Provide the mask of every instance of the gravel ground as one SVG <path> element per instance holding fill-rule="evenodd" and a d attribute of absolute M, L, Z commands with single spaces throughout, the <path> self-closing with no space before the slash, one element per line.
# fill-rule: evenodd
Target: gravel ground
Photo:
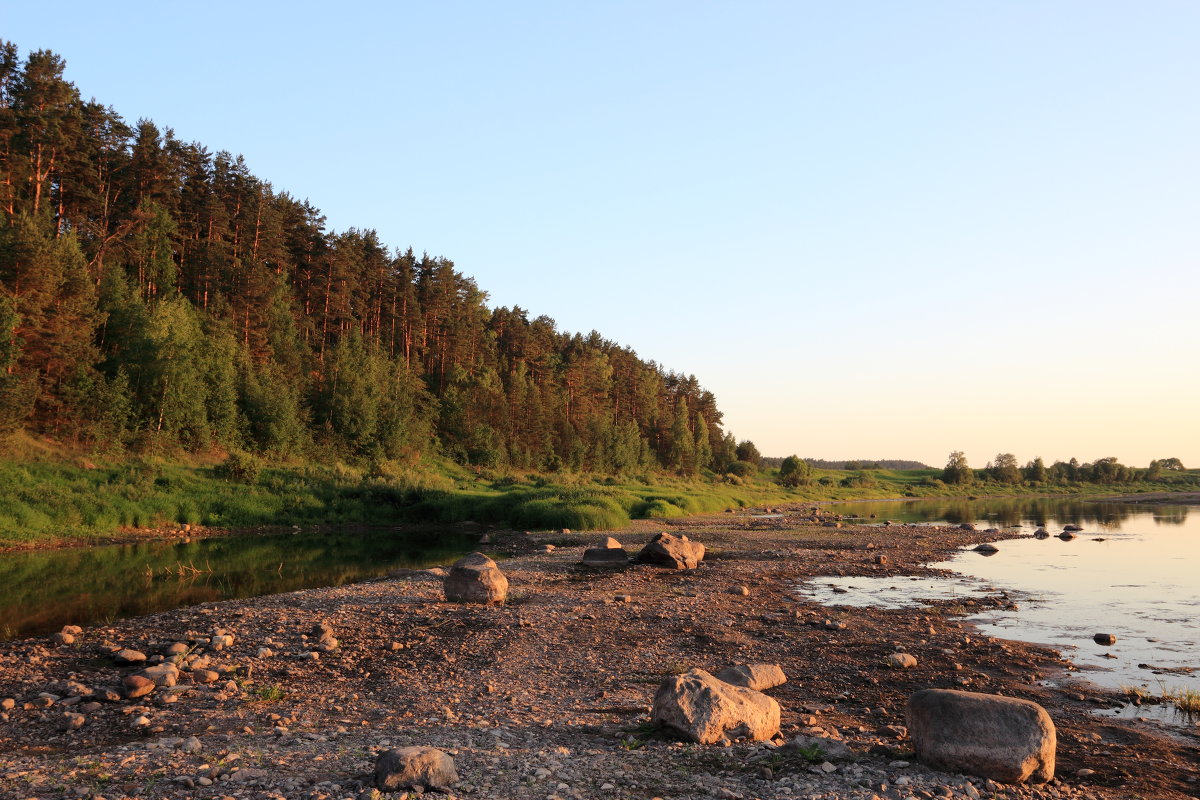
<path fill-rule="evenodd" d="M 1070 682 L 1066 662 L 1051 649 L 982 637 L 960 618 L 966 609 L 941 602 L 915 611 L 822 607 L 794 594 L 799 582 L 818 576 L 932 574 L 926 565 L 959 546 L 995 539 L 997 535 L 930 527 L 827 527 L 807 510 L 790 509 L 784 519 L 758 520 L 734 514 L 634 526 L 615 534 L 632 552 L 659 530 L 670 529 L 708 545 L 709 555 L 697 571 L 677 572 L 646 566 L 597 571 L 578 565 L 583 548 L 609 534 L 491 535 L 512 589 L 507 605 L 487 607 L 445 603 L 439 576 L 423 570 L 364 583 L 192 607 L 83 630 L 68 645 L 41 638 L 0 644 L 0 697 L 13 700 L 0 716 L 0 798 L 353 798 L 374 796 L 370 776 L 378 751 L 423 744 L 451 753 L 462 778 L 450 798 L 762 798 L 1183 798 L 1200 796 L 1197 732 L 1093 715 L 1115 700 L 1094 686 Z M 912 761 L 903 708 L 910 692 L 926 687 L 963 688 L 1031 699 L 1047 707 L 1059 730 L 1058 779 L 1040 787 L 1013 787 L 932 771 Z M 702 746 L 665 739 L 648 725 L 651 698 L 662 678 L 696 666 L 713 672 L 744 661 L 778 663 L 790 681 L 768 692 L 782 705 L 782 736 L 773 742 Z M 127 647 L 158 661 L 174 645 L 183 668 L 178 683 L 135 699 L 116 698 L 123 678 L 146 665 L 117 666 L 112 652 Z M 912 669 L 888 669 L 887 656 L 901 650 L 918 659 Z M 820 753 L 791 744 L 797 734 L 827 742 Z M 532 553 L 540 542 L 558 545 L 552 553 Z M 984 601 L 1003 605 L 1011 601 L 999 591 Z M 320 624 L 329 625 L 336 641 L 321 640 Z"/>

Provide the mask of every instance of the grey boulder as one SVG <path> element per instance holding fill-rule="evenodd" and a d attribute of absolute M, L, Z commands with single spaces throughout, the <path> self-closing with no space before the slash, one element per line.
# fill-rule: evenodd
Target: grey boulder
<path fill-rule="evenodd" d="M 598 567 L 623 566 L 628 563 L 629 557 L 624 548 L 597 547 L 585 549 L 582 558 L 582 564 L 586 566 Z"/>
<path fill-rule="evenodd" d="M 695 569 L 704 558 L 705 549 L 702 544 L 688 540 L 686 536 L 677 537 L 664 531 L 653 538 L 639 553 L 636 560 L 641 563 L 647 563 L 679 570 L 686 569 Z"/>
<path fill-rule="evenodd" d="M 411 746 L 386 751 L 380 754 L 377 760 L 374 774 L 376 787 L 384 791 L 393 791 L 410 788 L 414 789 L 446 791 L 459 781 L 453 759 L 443 751 L 434 748 L 419 746 Z"/>
<path fill-rule="evenodd" d="M 1054 777 L 1056 749 L 1056 729 L 1047 712 L 1038 704 L 1022 699 L 954 690 L 928 689 L 916 692 L 910 697 L 907 708 L 907 724 L 918 760 L 938 770 L 974 775 L 1003 783 L 1046 782 Z"/>
<path fill-rule="evenodd" d="M 493 560 L 476 551 L 460 559 L 453 564 L 443 583 L 443 588 L 446 600 L 453 602 L 484 603 L 502 603 L 507 597 L 508 581 Z"/>
<path fill-rule="evenodd" d="M 727 739 L 742 738 L 757 741 L 771 739 L 779 732 L 780 707 L 774 699 L 754 690 L 731 685 L 702 670 L 692 669 L 686 673 L 665 679 L 655 694 L 652 711 L 652 723 L 690 740 L 703 744 L 712 744 Z"/>

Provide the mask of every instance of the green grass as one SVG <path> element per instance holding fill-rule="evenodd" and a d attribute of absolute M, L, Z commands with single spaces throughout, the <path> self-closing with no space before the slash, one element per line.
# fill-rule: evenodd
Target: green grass
<path fill-rule="evenodd" d="M 0 547 L 104 539 L 125 530 L 162 528 L 189 524 L 223 528 L 328 524 L 387 524 L 399 521 L 453 523 L 469 520 L 532 530 L 597 530 L 622 528 L 633 519 L 659 519 L 770 504 L 912 496 L 939 497 L 1096 494 L 1200 488 L 1200 473 L 1193 470 L 1173 477 L 1174 483 L 1120 485 L 1018 486 L 984 483 L 961 486 L 938 485 L 939 470 L 845 472 L 815 469 L 813 483 L 787 490 L 775 483 L 772 471 L 744 478 L 708 475 L 691 479 L 658 474 L 620 477 L 562 473 L 547 475 L 476 471 L 436 458 L 411 467 L 387 461 L 363 467 L 345 464 L 266 467 L 236 478 L 220 467 L 144 459 L 87 467 L 53 454 L 23 454 L 0 462 Z"/>
<path fill-rule="evenodd" d="M 281 701 L 286 695 L 286 691 L 278 684 L 258 686 L 252 693 L 254 699 L 260 702 L 267 703 L 271 703 Z"/>
<path fill-rule="evenodd" d="M 1191 715 L 1200 714 L 1200 691 L 1192 688 L 1172 688 L 1164 690 L 1163 697 L 1181 711 Z"/>

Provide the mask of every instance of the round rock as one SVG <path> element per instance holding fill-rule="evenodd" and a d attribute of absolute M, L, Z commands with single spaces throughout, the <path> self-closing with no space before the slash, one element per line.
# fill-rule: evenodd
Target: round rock
<path fill-rule="evenodd" d="M 453 759 L 443 751 L 429 747 L 414 746 L 389 750 L 379 754 L 375 769 L 375 786 L 383 791 L 396 791 L 402 789 L 430 789 L 445 791 L 459 781 Z"/>
<path fill-rule="evenodd" d="M 446 600 L 452 602 L 487 603 L 502 603 L 507 597 L 508 581 L 494 561 L 481 553 L 476 552 L 467 555 L 453 564 L 443 583 L 443 588 Z"/>

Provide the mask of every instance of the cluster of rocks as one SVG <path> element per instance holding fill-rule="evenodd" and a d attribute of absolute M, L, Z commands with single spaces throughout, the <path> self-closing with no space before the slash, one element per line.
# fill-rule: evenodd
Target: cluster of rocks
<path fill-rule="evenodd" d="M 918 760 L 938 770 L 977 776 L 1005 784 L 1042 783 L 1054 778 L 1057 730 L 1046 711 L 1035 703 L 1021 699 L 956 690 L 926 689 L 911 695 L 907 707 L 907 735 L 911 737 Z M 760 741 L 780 739 L 780 705 L 763 692 L 787 682 L 780 666 L 773 664 L 740 664 L 713 675 L 698 668 L 663 681 L 654 698 L 651 718 L 654 724 L 694 743 L 728 745 L 735 739 Z M 801 736 L 789 744 L 796 750 L 817 747 L 822 757 L 843 758 L 851 755 L 843 743 L 830 744 L 828 739 Z M 915 658 L 896 653 L 900 667 L 915 666 Z"/>

